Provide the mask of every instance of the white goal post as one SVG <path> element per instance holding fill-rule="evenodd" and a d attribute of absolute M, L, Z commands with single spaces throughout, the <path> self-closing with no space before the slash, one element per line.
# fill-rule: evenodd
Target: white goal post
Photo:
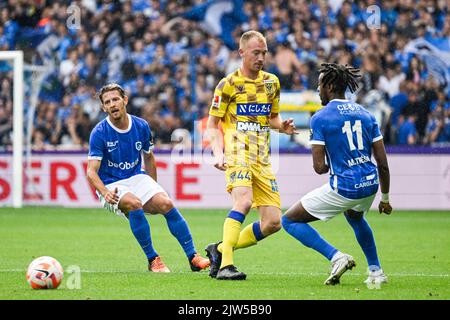
<path fill-rule="evenodd" d="M 24 135 L 23 118 L 24 84 L 24 58 L 23 51 L 0 51 L 0 60 L 13 61 L 13 154 L 12 177 L 13 181 L 12 188 L 12 206 L 16 208 L 21 208 L 23 204 L 23 139 Z"/>

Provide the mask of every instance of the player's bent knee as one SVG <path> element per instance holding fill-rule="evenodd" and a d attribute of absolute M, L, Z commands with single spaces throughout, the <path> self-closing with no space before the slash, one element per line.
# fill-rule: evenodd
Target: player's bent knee
<path fill-rule="evenodd" d="M 359 220 L 363 218 L 363 214 L 364 213 L 351 210 L 347 210 L 344 214 L 347 218 L 349 218 L 353 220 Z"/>
<path fill-rule="evenodd" d="M 261 226 L 261 230 L 263 234 L 267 236 L 268 235 L 278 232 L 282 227 L 280 221 L 271 221 Z"/>
<path fill-rule="evenodd" d="M 158 211 L 162 214 L 164 214 L 170 211 L 174 206 L 174 205 L 171 199 L 167 197 L 164 197 L 159 200 L 157 204 Z"/>
<path fill-rule="evenodd" d="M 276 223 L 274 223 L 270 225 L 270 229 L 272 234 L 277 232 L 281 230 L 282 226 L 280 222 Z"/>
<path fill-rule="evenodd" d="M 125 212 L 126 210 L 126 212 L 142 209 L 142 202 L 137 198 L 133 198 L 131 199 L 127 199 L 126 202 L 125 202 L 121 204 Z"/>

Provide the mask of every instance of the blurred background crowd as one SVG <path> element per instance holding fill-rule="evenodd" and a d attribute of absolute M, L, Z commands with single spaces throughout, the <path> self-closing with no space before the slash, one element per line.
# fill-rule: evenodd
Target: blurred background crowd
<path fill-rule="evenodd" d="M 315 91 L 317 87 L 317 70 L 321 62 L 335 62 L 359 67 L 363 75 L 359 92 L 352 98 L 382 115 L 380 123 L 386 144 L 450 146 L 450 58 L 450 28 L 449 1 L 431 0 L 415 1 L 411 0 L 355 1 L 329 0 L 287 0 L 231 1 L 239 11 L 230 22 L 230 36 L 214 34 L 196 17 L 193 8 L 214 3 L 197 0 L 113 0 L 97 1 L 9 0 L 0 2 L 0 50 L 24 50 L 26 64 L 42 66 L 45 70 L 33 116 L 32 142 L 35 150 L 87 148 L 91 129 L 104 117 L 95 94 L 102 85 L 113 81 L 122 84 L 129 96 L 129 112 L 147 119 L 153 131 L 157 148 L 169 148 L 178 138 L 201 129 L 208 111 L 215 86 L 222 77 L 239 67 L 240 61 L 236 46 L 242 32 L 252 29 L 258 30 L 266 36 L 270 53 L 264 69 L 279 76 L 283 91 Z M 12 68 L 6 62 L 0 62 L 0 147 L 11 145 L 12 117 Z M 380 23 L 374 28 L 377 21 L 368 9 L 372 4 L 379 7 Z M 29 100 L 25 109 L 30 110 Z"/>

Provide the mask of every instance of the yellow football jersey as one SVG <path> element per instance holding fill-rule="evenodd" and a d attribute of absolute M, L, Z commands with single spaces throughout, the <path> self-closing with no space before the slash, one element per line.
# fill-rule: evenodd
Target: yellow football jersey
<path fill-rule="evenodd" d="M 264 165 L 269 163 L 270 131 L 270 123 L 269 121 L 271 113 L 279 113 L 280 85 L 278 78 L 273 74 L 263 71 L 259 72 L 257 79 L 253 80 L 242 75 L 241 69 L 238 69 L 221 80 L 215 90 L 213 100 L 210 109 L 209 114 L 221 118 L 224 133 L 225 155 L 228 166 L 247 166 L 256 163 Z"/>

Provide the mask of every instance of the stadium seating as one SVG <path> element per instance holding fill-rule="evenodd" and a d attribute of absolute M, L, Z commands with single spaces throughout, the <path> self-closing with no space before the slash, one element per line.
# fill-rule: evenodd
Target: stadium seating
<path fill-rule="evenodd" d="M 96 109 L 95 91 L 108 82 L 118 82 L 125 87 L 130 98 L 129 112 L 143 117 L 150 123 L 156 138 L 156 147 L 171 148 L 170 136 L 175 129 L 184 128 L 192 133 L 195 127 L 194 121 L 203 117 L 210 103 L 214 87 L 222 77 L 240 65 L 235 45 L 241 33 L 251 28 L 257 29 L 265 34 L 270 52 L 265 69 L 278 75 L 284 90 L 299 92 L 317 89 L 317 69 L 321 62 L 348 63 L 360 68 L 363 74 L 360 92 L 351 98 L 363 103 L 367 94 L 375 92 L 381 101 L 369 107 L 386 106 L 383 110 L 375 110 L 387 144 L 395 144 L 399 141 L 398 130 L 407 115 L 416 115 L 417 144 L 450 145 L 450 59 L 444 59 L 450 55 L 450 16 L 444 2 L 437 2 L 435 7 L 430 8 L 421 1 L 380 1 L 381 17 L 373 16 L 366 10 L 369 2 L 331 1 L 259 1 L 256 5 L 244 0 L 232 25 L 222 25 L 222 33 L 214 34 L 191 15 L 198 1 L 129 1 L 111 1 L 103 3 L 98 1 L 29 1 L 18 4 L 11 0 L 0 4 L 0 50 L 24 50 L 27 64 L 46 65 L 50 70 L 41 84 L 32 134 L 35 149 L 86 149 L 89 136 L 87 132 L 104 114 Z M 12 85 L 12 74 L 4 62 L 0 62 L 0 147 L 5 148 L 11 145 Z M 311 112 L 283 112 L 282 117 L 293 117 L 298 127 L 307 127 Z M 283 147 L 290 148 L 294 142 L 284 137 L 280 140 Z M 78 16 L 67 8 L 70 4 L 81 7 Z M 25 109 L 29 110 L 30 100 L 27 92 Z M 391 101 L 401 101 L 402 107 L 396 104 Z"/>

